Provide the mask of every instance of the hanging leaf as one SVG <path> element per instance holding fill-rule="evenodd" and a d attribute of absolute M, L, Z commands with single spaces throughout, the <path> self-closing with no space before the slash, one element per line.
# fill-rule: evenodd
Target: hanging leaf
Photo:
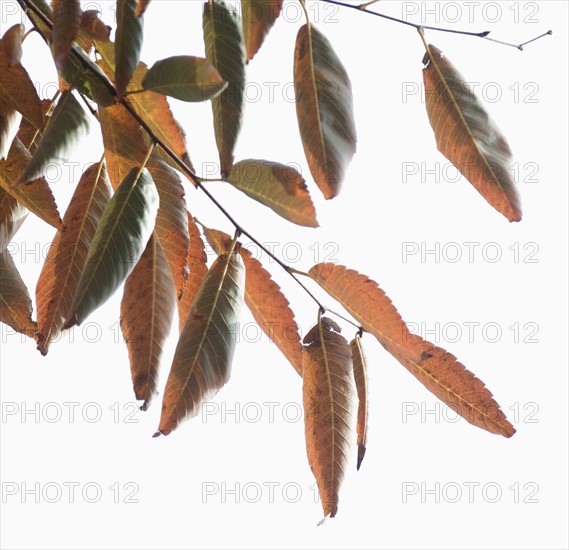
<path fill-rule="evenodd" d="M 136 12 L 137 0 L 119 0 L 117 3 L 117 28 L 115 38 L 115 58 L 116 62 L 115 75 L 115 84 L 119 101 L 122 99 L 133 74 L 138 64 L 143 41 L 143 17 L 136 17 Z"/>
<path fill-rule="evenodd" d="M 361 324 L 363 328 L 377 338 L 383 346 L 398 350 L 402 355 L 415 360 L 421 360 L 423 353 L 423 347 L 414 339 L 391 301 L 377 283 L 364 275 L 340 265 L 329 263 L 320 263 L 310 269 L 309 274 L 323 289 L 335 299 Z"/>
<path fill-rule="evenodd" d="M 208 270 L 207 265 L 207 258 L 203 241 L 199 229 L 190 213 L 187 211 L 188 227 L 190 240 L 188 254 L 186 263 L 188 271 L 187 273 L 187 280 L 182 295 L 179 299 L 178 303 L 179 323 L 179 328 L 181 332 L 188 316 L 188 313 L 204 278 Z"/>
<path fill-rule="evenodd" d="M 122 332 L 127 345 L 134 391 L 137 400 L 144 400 L 141 410 L 146 410 L 156 392 L 159 370 L 165 342 L 171 327 L 175 302 L 175 290 L 169 268 L 157 238 L 152 235 L 142 256 L 125 282 L 123 298 L 121 304 L 120 323 Z"/>
<path fill-rule="evenodd" d="M 296 109 L 299 128 L 305 154 L 312 176 L 326 199 L 330 199 L 337 195 L 345 176 L 347 168 L 355 153 L 357 140 L 354 120 L 351 84 L 346 70 L 326 37 L 313 25 L 304 25 L 297 34 L 294 65 L 294 78 L 296 93 Z"/>
<path fill-rule="evenodd" d="M 140 258 L 153 231 L 159 200 L 155 185 L 148 171 L 133 169 L 118 188 L 106 206 L 91 245 L 84 268 L 81 275 L 70 311 L 70 315 L 64 328 L 69 328 L 84 321 L 86 317 L 106 301 L 116 291 L 133 269 Z"/>
<path fill-rule="evenodd" d="M 10 242 L 17 231 L 20 227 L 27 216 L 28 212 L 22 205 L 1 187 L 0 188 L 0 247 Z"/>
<path fill-rule="evenodd" d="M 136 16 L 139 17 L 143 15 L 147 8 L 151 0 L 138 0 L 137 6 L 136 9 Z"/>
<path fill-rule="evenodd" d="M 6 66 L 11 67 L 20 63 L 23 53 L 22 44 L 22 40 L 25 34 L 25 28 L 23 24 L 19 23 L 9 28 L 4 34 L 0 40 L 0 48 L 5 59 Z"/>
<path fill-rule="evenodd" d="M 82 12 L 80 28 L 89 39 L 104 42 L 108 42 L 110 38 L 111 27 L 107 26 L 99 17 L 99 11 L 94 9 L 92 10 L 86 10 Z"/>
<path fill-rule="evenodd" d="M 103 163 L 91 165 L 82 175 L 64 217 L 64 229 L 57 233 L 51 245 L 36 286 L 36 298 L 39 330 L 38 349 L 43 355 L 47 354 L 50 344 L 57 339 L 61 332 L 65 321 L 70 315 L 73 300 L 81 274 L 85 267 L 90 247 L 106 206 L 111 196 L 110 183 Z"/>
<path fill-rule="evenodd" d="M 325 517 L 334 517 L 338 509 L 338 494 L 347 464 L 352 428 L 352 401 L 353 389 L 351 355 L 347 341 L 340 334 L 341 330 L 335 322 L 325 317 L 320 317 L 318 323 L 307 334 L 303 341 L 306 345 L 303 350 L 303 399 L 306 445 L 309 464 L 316 479 Z"/>
<path fill-rule="evenodd" d="M 273 210 L 282 217 L 301 226 L 318 227 L 315 210 L 304 180 L 299 172 L 291 166 L 263 160 L 250 159 L 237 162 L 225 179 L 230 183 L 250 197 Z"/>
<path fill-rule="evenodd" d="M 32 303 L 26 286 L 22 280 L 20 275 L 9 252 L 2 245 L 0 249 L 0 322 L 7 324 L 17 332 L 32 338 L 34 337 L 37 329 L 37 325 L 32 319 Z"/>
<path fill-rule="evenodd" d="M 81 4 L 79 0 L 52 0 L 53 16 L 52 42 L 51 46 L 55 63 L 58 68 L 62 68 L 66 63 L 71 51 L 72 44 L 76 37 L 81 24 L 82 14 Z"/>
<path fill-rule="evenodd" d="M 6 159 L 12 143 L 18 132 L 22 119 L 21 114 L 1 99 L 0 100 L 0 160 Z"/>
<path fill-rule="evenodd" d="M 83 109 L 69 89 L 62 94 L 53 113 L 49 119 L 38 146 L 31 159 L 25 173 L 25 179 L 23 183 L 36 179 L 42 175 L 45 168 L 52 161 L 63 162 L 67 161 L 67 154 L 76 143 L 88 134 L 89 126 L 89 121 Z"/>
<path fill-rule="evenodd" d="M 142 81 L 142 85 L 145 90 L 149 90 L 176 98 L 182 101 L 193 102 L 202 102 L 210 99 L 218 95 L 227 87 L 227 83 L 221 77 L 215 68 L 207 59 L 191 56 L 176 56 L 157 61 L 149 70 Z"/>
<path fill-rule="evenodd" d="M 234 150 L 241 127 L 244 107 L 245 71 L 245 52 L 242 31 L 238 16 L 234 9 L 221 0 L 213 0 L 204 4 L 203 15 L 203 28 L 206 56 L 221 76 L 228 84 L 226 89 L 219 95 L 212 99 L 212 105 L 215 137 L 220 160 L 220 170 L 223 178 L 232 167 L 234 159 Z"/>
<path fill-rule="evenodd" d="M 18 138 L 14 138 L 7 160 L 0 161 L 0 186 L 17 201 L 44 221 L 56 228 L 61 228 L 61 220 L 55 200 L 47 182 L 43 176 L 24 185 L 17 185 L 17 183 L 26 177 L 25 172 L 31 157 L 30 153 L 23 145 Z"/>
<path fill-rule="evenodd" d="M 230 377 L 232 360 L 236 342 L 240 307 L 243 299 L 243 267 L 238 255 L 232 253 L 219 257 L 209 270 L 192 305 L 185 325 L 180 336 L 164 393 L 159 429 L 153 436 L 167 435 L 176 428 L 182 419 L 192 417 L 197 413 L 202 402 L 212 397 L 226 384 Z"/>
<path fill-rule="evenodd" d="M 241 4 L 242 8 L 242 17 L 244 38 L 246 49 L 247 61 L 251 60 L 259 50 L 266 36 L 274 24 L 280 13 L 282 8 L 283 0 L 242 0 Z"/>
<path fill-rule="evenodd" d="M 503 214 L 510 222 L 520 221 L 522 216 L 517 193 L 510 168 L 512 161 L 512 154 L 507 142 L 463 77 L 441 50 L 430 44 L 429 49 L 423 60 L 424 65 L 423 76 L 425 88 L 427 113 L 436 138 L 438 149 L 497 211 Z"/>
<path fill-rule="evenodd" d="M 424 351 L 424 359 L 415 361 L 386 346 L 387 350 L 421 382 L 426 388 L 449 407 L 470 423 L 492 433 L 502 435 L 508 438 L 512 436 L 516 431 L 507 419 L 497 402 L 493 399 L 492 394 L 478 378 L 463 365 L 450 353 L 422 339 L 414 334 L 413 339 Z"/>
<path fill-rule="evenodd" d="M 358 399 L 357 428 L 356 426 L 357 436 L 358 453 L 357 462 L 357 470 L 359 470 L 365 455 L 366 450 L 367 430 L 368 404 L 367 366 L 365 356 L 363 352 L 360 335 L 358 334 L 350 343 L 355 383 Z"/>

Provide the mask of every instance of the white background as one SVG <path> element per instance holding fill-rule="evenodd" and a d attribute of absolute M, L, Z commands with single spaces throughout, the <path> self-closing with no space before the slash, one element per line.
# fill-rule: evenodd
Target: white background
<path fill-rule="evenodd" d="M 416 30 L 350 10 L 309 2 L 311 17 L 329 38 L 352 78 L 359 143 L 341 195 L 328 203 L 310 183 L 321 228 L 314 230 L 293 226 L 224 184 L 212 184 L 211 190 L 261 242 L 273 242 L 295 267 L 305 270 L 327 256 L 377 279 L 409 323 L 450 351 L 487 384 L 518 431 L 510 440 L 486 433 L 449 413 L 368 335 L 363 339 L 369 360 L 370 405 L 368 453 L 360 471 L 355 472 L 356 450 L 344 483 L 338 517 L 317 528 L 322 513 L 306 457 L 302 419 L 298 418 L 302 381 L 265 336 L 259 340 L 246 310 L 230 382 L 202 414 L 169 436 L 151 439 L 159 420 L 160 396 L 145 413 L 136 412 L 125 345 L 118 334 L 119 293 L 42 358 L 32 342 L 1 326 L 1 548 L 481 548 L 567 548 L 567 2 L 441 3 L 382 2 L 373 8 L 398 17 L 418 6 L 412 21 L 478 31 L 491 30 L 494 37 L 519 43 L 552 28 L 555 33 L 521 51 L 476 38 L 428 31 L 428 40 L 443 50 L 483 98 L 514 151 L 524 215 L 522 223 L 510 224 L 487 204 L 467 181 L 447 182 L 454 174 L 436 148 L 420 93 L 405 96 L 403 91 L 420 89 L 423 47 Z M 297 3 L 285 2 L 286 9 L 248 70 L 247 111 L 235 158 L 257 158 L 296 163 L 308 174 L 298 133 L 291 90 L 294 37 L 302 21 Z M 148 63 L 175 54 L 203 55 L 200 1 L 152 2 L 146 15 L 143 59 Z M 198 174 L 216 162 L 210 106 L 171 102 L 187 134 L 190 153 Z M 54 230 L 30 215 L 10 247 L 32 293 Z M 102 151 L 95 123 L 90 137 L 78 146 L 72 158 L 80 167 L 66 165 L 49 176 L 62 213 L 85 164 L 99 160 Z M 28 37 L 23 63 L 38 83 L 55 81 L 53 65 L 38 36 Z M 317 309 L 283 272 L 268 265 L 290 300 L 305 333 L 316 320 Z M 231 227 L 199 193 L 187 187 L 189 209 L 206 224 L 231 232 Z M 15 2 L 1 1 L 2 32 L 21 19 Z M 404 245 L 441 250 L 438 255 L 402 257 Z M 404 162 L 440 172 L 402 177 Z M 89 2 L 102 8 L 105 20 L 113 26 L 113 2 Z M 164 358 L 161 381 L 165 382 L 175 343 L 173 336 Z M 20 489 L 32 489 L 39 482 L 39 503 L 33 493 L 24 500 Z M 79 483 L 73 503 L 64 483 Z M 469 261 L 467 243 L 475 243 L 473 262 Z M 57 485 L 64 490 L 58 502 L 53 501 Z M 73 419 L 65 404 L 77 403 Z M 467 323 L 478 323 L 469 339 Z M 40 412 L 22 416 L 23 407 Z M 520 326 L 518 343 L 511 327 Z"/>

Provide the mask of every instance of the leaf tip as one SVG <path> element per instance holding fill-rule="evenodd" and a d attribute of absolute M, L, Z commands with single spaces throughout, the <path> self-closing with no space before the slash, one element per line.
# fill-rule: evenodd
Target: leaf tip
<path fill-rule="evenodd" d="M 152 438 L 156 438 L 160 436 L 161 435 L 165 435 L 159 430 L 157 431 L 153 434 Z"/>
<path fill-rule="evenodd" d="M 357 471 L 359 471 L 365 455 L 366 451 L 366 447 L 363 445 L 359 445 L 358 447 L 357 466 Z"/>

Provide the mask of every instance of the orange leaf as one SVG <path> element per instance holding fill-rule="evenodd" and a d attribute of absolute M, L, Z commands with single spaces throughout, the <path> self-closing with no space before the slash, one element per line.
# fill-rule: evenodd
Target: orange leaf
<path fill-rule="evenodd" d="M 470 423 L 491 433 L 503 435 L 509 439 L 516 431 L 505 416 L 497 402 L 492 398 L 492 394 L 478 378 L 463 365 L 450 353 L 422 339 L 416 335 L 412 335 L 412 340 L 423 349 L 425 358 L 419 361 L 415 361 L 403 355 L 387 346 L 387 350 L 421 382 L 426 388 L 453 410 Z"/>
<path fill-rule="evenodd" d="M 0 40 L 0 48 L 5 58 L 7 65 L 11 67 L 20 63 L 23 53 L 22 42 L 25 32 L 25 28 L 23 24 L 19 23 L 9 28 L 4 34 Z"/>
<path fill-rule="evenodd" d="M 340 265 L 329 263 L 320 263 L 310 269 L 309 274 L 319 285 L 335 299 L 361 324 L 364 329 L 374 335 L 384 347 L 389 346 L 403 355 L 415 360 L 421 360 L 424 349 L 415 341 L 394 305 L 377 283 L 364 275 Z"/>
<path fill-rule="evenodd" d="M 329 515 L 335 517 L 338 507 L 338 494 L 348 460 L 347 454 L 349 449 L 352 429 L 352 398 L 353 392 L 352 369 L 350 347 L 341 334 L 338 325 L 326 317 L 320 317 L 318 323 L 308 333 L 304 339 L 305 346 L 303 350 L 303 401 L 305 424 L 305 435 L 308 459 L 317 483 L 325 517 Z"/>
<path fill-rule="evenodd" d="M 512 156 L 508 143 L 490 117 L 461 74 L 436 46 L 430 45 L 428 51 L 423 60 L 425 66 L 423 73 L 426 97 L 426 106 L 430 122 L 434 132 L 439 151 L 448 159 L 491 205 L 510 221 L 520 221 L 522 216 L 510 166 L 512 162 Z"/>
<path fill-rule="evenodd" d="M 125 283 L 123 297 L 121 303 L 120 324 L 128 350 L 134 391 L 137 400 L 144 400 L 141 410 L 146 410 L 156 392 L 159 370 L 165 341 L 170 331 L 175 303 L 175 290 L 167 262 L 158 240 L 153 233 L 142 256 Z"/>
<path fill-rule="evenodd" d="M 71 51 L 72 44 L 76 37 L 82 20 L 82 14 L 81 5 L 79 0 L 52 0 L 53 16 L 52 42 L 51 46 L 55 63 L 59 69 L 63 68 Z"/>
<path fill-rule="evenodd" d="M 282 8 L 283 0 L 242 0 L 241 4 L 242 8 L 242 17 L 243 29 L 247 58 L 247 62 L 253 58 L 260 48 L 266 36 L 279 16 Z"/>
<path fill-rule="evenodd" d="M 366 452 L 367 430 L 368 406 L 367 365 L 361 342 L 361 338 L 359 334 L 350 342 L 352 357 L 354 376 L 358 399 L 357 428 L 356 426 L 357 436 L 358 453 L 357 464 L 357 470 L 359 470 Z"/>
<path fill-rule="evenodd" d="M 111 189 L 104 165 L 100 163 L 89 167 L 81 177 L 64 217 L 64 229 L 57 233 L 51 245 L 36 286 L 36 296 L 39 330 L 38 349 L 43 355 L 47 354 L 51 342 L 59 336 L 65 321 L 70 314 L 70 310 L 80 277 L 86 262 L 87 255 L 104 210 L 111 196 Z"/>
<path fill-rule="evenodd" d="M 145 12 L 151 0 L 138 0 L 138 2 L 135 13 L 137 17 L 138 17 L 142 16 Z"/>

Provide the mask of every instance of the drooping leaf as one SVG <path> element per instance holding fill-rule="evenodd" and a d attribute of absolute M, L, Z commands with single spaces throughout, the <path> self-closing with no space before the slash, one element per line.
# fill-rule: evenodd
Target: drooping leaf
<path fill-rule="evenodd" d="M 359 470 L 366 452 L 368 405 L 367 365 L 361 342 L 361 338 L 359 334 L 350 342 L 355 383 L 358 399 L 357 425 L 356 429 L 357 433 L 358 457 L 357 458 L 357 470 Z"/>
<path fill-rule="evenodd" d="M 470 423 L 492 433 L 502 435 L 508 438 L 512 436 L 516 431 L 507 419 L 500 407 L 482 381 L 469 371 L 450 353 L 422 339 L 416 335 L 412 335 L 413 340 L 424 349 L 424 359 L 415 361 L 386 346 L 387 350 L 421 382 L 426 388 L 453 410 Z"/>
<path fill-rule="evenodd" d="M 176 428 L 182 419 L 193 416 L 197 413 L 202 402 L 216 394 L 229 380 L 238 327 L 239 313 L 243 296 L 244 269 L 238 255 L 233 253 L 219 257 L 209 270 L 192 305 L 186 322 L 179 339 L 164 394 L 159 428 L 155 435 L 167 435 Z"/>
<path fill-rule="evenodd" d="M 34 180 L 41 176 L 46 166 L 52 161 L 63 162 L 67 160 L 67 155 L 73 146 L 89 132 L 89 121 L 83 108 L 69 89 L 61 95 L 53 113 L 49 119 L 40 141 L 25 172 L 25 182 Z"/>
<path fill-rule="evenodd" d="M 22 118 L 17 136 L 26 149 L 31 153 L 34 153 L 41 138 L 44 127 L 40 130 L 38 129 L 26 119 Z M 41 100 L 42 107 L 42 111 L 44 115 L 44 119 L 47 123 L 49 113 L 53 112 L 54 103 L 52 100 L 46 99 Z"/>
<path fill-rule="evenodd" d="M 85 266 L 81 274 L 65 328 L 82 323 L 87 316 L 105 302 L 118 288 L 132 271 L 142 254 L 153 231 L 157 212 L 159 199 L 157 190 L 150 174 L 146 169 L 139 170 L 134 167 L 120 185 L 106 206 L 89 251 Z"/>
<path fill-rule="evenodd" d="M 424 58 L 423 76 L 425 88 L 427 113 L 436 138 L 438 149 L 497 211 L 503 214 L 510 222 L 520 221 L 522 216 L 517 193 L 510 169 L 512 162 L 512 153 L 506 140 L 463 77 L 441 50 L 429 44 L 429 51 Z"/>
<path fill-rule="evenodd" d="M 345 472 L 352 433 L 352 412 L 353 388 L 350 346 L 340 333 L 340 329 L 335 322 L 325 317 L 320 317 L 318 323 L 307 334 L 303 341 L 306 345 L 303 349 L 303 399 L 306 445 L 309 464 L 316 479 L 325 517 L 334 517 L 338 509 L 338 494 Z"/>
<path fill-rule="evenodd" d="M 280 13 L 282 8 L 283 0 L 241 0 L 244 39 L 246 48 L 247 61 L 251 60 L 259 50 L 266 36 L 274 24 Z"/>
<path fill-rule="evenodd" d="M 270 208 L 285 219 L 302 226 L 311 227 L 318 227 L 315 210 L 304 180 L 299 172 L 291 166 L 263 160 L 250 159 L 237 162 L 225 179 L 230 183 L 250 197 Z"/>
<path fill-rule="evenodd" d="M 424 348 L 416 342 L 394 305 L 377 283 L 366 276 L 341 265 L 330 263 L 321 263 L 315 265 L 309 270 L 309 274 L 322 288 L 342 305 L 361 325 L 368 332 L 375 336 L 384 347 L 389 346 L 393 349 L 397 349 L 402 355 L 407 356 L 415 360 L 421 360 Z"/>
<path fill-rule="evenodd" d="M 22 279 L 18 271 L 11 255 L 3 244 L 0 249 L 0 322 L 7 324 L 17 332 L 33 338 L 37 329 L 37 325 L 32 319 L 32 303 L 27 288 Z"/>
<path fill-rule="evenodd" d="M 244 104 L 245 72 L 245 51 L 241 25 L 237 14 L 233 8 L 221 0 L 214 0 L 204 3 L 203 16 L 203 28 L 206 56 L 221 76 L 228 84 L 225 90 L 219 95 L 212 99 L 212 105 L 215 137 L 220 160 L 220 171 L 223 176 L 228 173 L 233 164 L 235 147 L 242 123 Z"/>
<path fill-rule="evenodd" d="M 178 303 L 179 323 L 179 328 L 181 333 L 187 318 L 190 308 L 195 298 L 203 280 L 208 270 L 207 265 L 207 258 L 203 241 L 199 229 L 190 213 L 187 212 L 188 227 L 190 240 L 187 259 L 186 263 L 188 271 L 186 272 L 187 278 L 182 295 L 179 299 Z"/>
<path fill-rule="evenodd" d="M 5 61 L 9 67 L 19 64 L 23 55 L 22 42 L 25 32 L 24 24 L 18 23 L 9 28 L 4 34 L 0 40 L 0 46 L 2 53 L 5 57 Z"/>
<path fill-rule="evenodd" d="M 52 0 L 53 17 L 52 40 L 51 46 L 55 63 L 58 68 L 62 68 L 66 63 L 71 50 L 72 44 L 76 37 L 81 24 L 82 16 L 81 4 L 79 0 Z"/>
<path fill-rule="evenodd" d="M 13 141 L 17 134 L 22 120 L 21 114 L 1 99 L 0 100 L 0 160 L 4 160 L 7 156 Z"/>
<path fill-rule="evenodd" d="M 146 410 L 156 392 L 160 365 L 165 342 L 170 330 L 175 304 L 175 290 L 169 268 L 157 238 L 152 235 L 141 258 L 132 272 L 126 280 L 121 304 L 120 323 L 122 332 L 127 345 L 134 391 L 137 400 L 145 400 L 141 409 Z"/>
<path fill-rule="evenodd" d="M 0 186 L 17 201 L 44 221 L 56 228 L 60 228 L 62 223 L 55 200 L 47 182 L 43 176 L 24 185 L 18 185 L 18 182 L 25 178 L 25 172 L 31 156 L 29 152 L 23 145 L 18 138 L 14 138 L 7 160 L 0 161 Z"/>
<path fill-rule="evenodd" d="M 104 42 L 108 42 L 110 38 L 111 27 L 107 26 L 99 17 L 99 11 L 94 9 L 92 10 L 85 10 L 82 14 L 80 28 L 80 30 L 84 32 L 86 36 L 93 40 Z"/>
<path fill-rule="evenodd" d="M 144 89 L 170 96 L 183 101 L 192 102 L 201 102 L 212 98 L 218 95 L 227 87 L 227 83 L 223 80 L 215 68 L 207 59 L 191 56 L 175 56 L 157 61 L 150 69 L 142 81 L 142 85 Z"/>
<path fill-rule="evenodd" d="M 24 207 L 0 186 L 0 248 L 9 243 L 27 216 L 28 210 Z"/>
<path fill-rule="evenodd" d="M 137 0 L 121 0 L 117 2 L 117 27 L 115 39 L 115 58 L 116 62 L 115 75 L 115 83 L 118 99 L 122 99 L 133 74 L 139 62 L 143 39 L 143 17 L 136 17 Z"/>
<path fill-rule="evenodd" d="M 136 9 L 136 16 L 139 17 L 144 14 L 151 0 L 138 0 L 137 6 Z"/>
<path fill-rule="evenodd" d="M 56 234 L 44 263 L 36 288 L 36 298 L 39 330 L 38 349 L 43 355 L 47 354 L 50 344 L 57 339 L 61 332 L 65 321 L 70 315 L 73 300 L 81 274 L 85 267 L 90 247 L 106 206 L 111 196 L 110 183 L 103 163 L 91 165 L 84 173 L 77 186 L 63 220 L 64 228 Z"/>
<path fill-rule="evenodd" d="M 245 267 L 246 276 L 245 283 L 245 302 L 257 323 L 269 338 L 276 345 L 298 373 L 302 377 L 302 347 L 299 332 L 299 328 L 295 320 L 295 316 L 287 299 L 282 292 L 279 286 L 272 278 L 270 274 L 262 265 L 247 249 L 237 243 L 235 247 L 242 259 Z M 232 240 L 230 236 L 220 231 L 204 227 L 204 233 L 209 243 L 214 249 L 218 255 L 222 255 L 229 249 Z"/>
<path fill-rule="evenodd" d="M 353 111 L 353 101 L 350 81 L 346 70 L 326 37 L 313 25 L 304 25 L 297 34 L 294 64 L 294 78 L 296 94 L 296 110 L 300 133 L 309 168 L 314 179 L 326 199 L 330 199 L 337 195 L 344 180 L 347 168 L 355 153 L 357 139 Z"/>

